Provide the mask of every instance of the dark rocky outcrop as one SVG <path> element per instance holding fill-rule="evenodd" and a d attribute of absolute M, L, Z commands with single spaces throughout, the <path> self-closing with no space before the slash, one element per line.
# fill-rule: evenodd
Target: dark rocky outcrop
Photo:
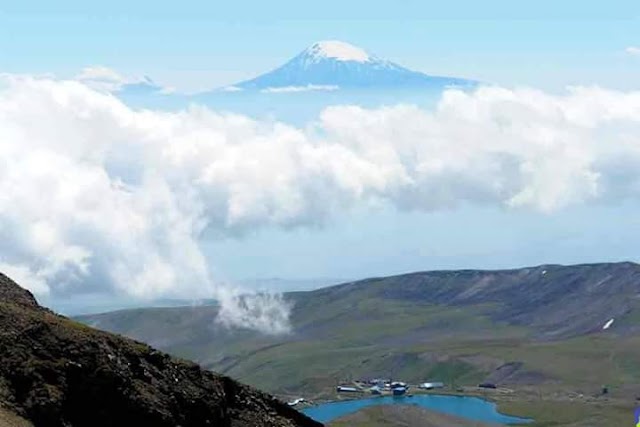
<path fill-rule="evenodd" d="M 197 364 L 173 358 L 144 344 L 112 334 L 95 330 L 40 307 L 33 296 L 0 273 L 0 409 L 13 413 L 30 421 L 36 426 L 58 427 L 87 426 L 134 426 L 175 427 L 215 426 L 246 427 L 275 426 L 290 427 L 297 426 L 312 427 L 321 425 L 272 397 L 228 378 L 202 369 Z"/>
<path fill-rule="evenodd" d="M 20 287 L 12 280 L 0 271 L 0 302 L 9 302 L 20 305 L 26 306 L 31 308 L 38 309 L 39 306 L 34 296 L 27 290 Z"/>

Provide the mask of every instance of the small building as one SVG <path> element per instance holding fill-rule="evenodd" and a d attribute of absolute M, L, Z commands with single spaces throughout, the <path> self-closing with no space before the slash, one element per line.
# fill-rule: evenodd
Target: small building
<path fill-rule="evenodd" d="M 405 387 L 395 387 L 391 389 L 394 396 L 399 396 L 403 395 L 407 392 L 407 388 Z"/>
<path fill-rule="evenodd" d="M 289 407 L 290 406 L 295 406 L 306 401 L 305 400 L 304 398 L 299 398 L 294 400 L 290 402 L 288 402 Z"/>
<path fill-rule="evenodd" d="M 337 392 L 359 392 L 360 390 L 358 388 L 349 386 L 338 386 L 337 388 Z"/>
<path fill-rule="evenodd" d="M 421 389 L 429 390 L 434 389 L 444 388 L 444 383 L 440 382 L 427 382 L 420 384 L 418 387 Z"/>
<path fill-rule="evenodd" d="M 370 390 L 371 394 L 376 395 L 380 395 L 381 393 L 382 392 L 380 387 L 378 386 L 374 386 L 370 388 Z"/>
<path fill-rule="evenodd" d="M 497 389 L 497 385 L 492 383 L 485 382 L 478 385 L 479 388 L 492 389 Z"/>
<path fill-rule="evenodd" d="M 391 388 L 404 387 L 406 388 L 407 384 L 403 382 L 395 381 L 397 382 L 392 382 L 390 385 Z"/>

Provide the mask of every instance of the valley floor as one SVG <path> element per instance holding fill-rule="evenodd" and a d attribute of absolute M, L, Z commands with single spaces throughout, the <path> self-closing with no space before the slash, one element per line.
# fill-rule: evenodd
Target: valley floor
<path fill-rule="evenodd" d="M 449 394 L 478 397 L 495 402 L 499 411 L 503 414 L 532 419 L 531 424 L 525 424 L 529 427 L 618 427 L 632 424 L 635 408 L 640 407 L 640 403 L 632 399 L 616 397 L 600 397 L 586 396 L 571 392 L 549 391 L 549 396 L 540 395 L 540 390 L 525 389 L 519 390 L 511 390 L 507 393 L 499 391 L 489 392 L 467 389 L 464 393 L 440 391 L 436 394 Z M 463 427 L 472 426 L 480 427 L 497 425 L 469 421 L 410 405 L 381 405 L 366 408 L 356 413 L 341 418 L 328 425 L 332 427 L 352 426 L 357 427 L 401 427 L 425 426 L 444 427 L 459 426 Z M 358 397 L 349 396 L 345 399 Z"/>
<path fill-rule="evenodd" d="M 530 418 L 535 421 L 528 426 L 533 427 L 620 427 L 633 424 L 635 404 L 629 400 L 621 399 L 610 399 L 594 400 L 584 399 L 574 400 L 570 399 L 560 400 L 522 400 L 515 399 L 507 401 L 498 401 L 498 408 L 502 413 Z"/>

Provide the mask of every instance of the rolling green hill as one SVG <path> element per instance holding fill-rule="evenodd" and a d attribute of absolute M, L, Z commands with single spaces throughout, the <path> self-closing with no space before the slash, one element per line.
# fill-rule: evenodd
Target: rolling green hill
<path fill-rule="evenodd" d="M 551 265 L 511 270 L 491 271 L 472 270 L 423 272 L 384 278 L 374 278 L 307 292 L 290 293 L 285 297 L 295 303 L 291 319 L 293 331 L 290 335 L 277 337 L 264 336 L 248 330 L 228 330 L 214 322 L 218 309 L 214 306 L 130 310 L 80 317 L 81 322 L 143 340 L 174 354 L 195 360 L 207 367 L 285 397 L 303 395 L 312 399 L 335 398 L 334 388 L 337 383 L 359 378 L 392 377 L 415 383 L 430 380 L 444 381 L 451 391 L 463 386 L 475 393 L 471 387 L 482 381 L 495 382 L 511 393 L 507 399 L 503 394 L 489 397 L 504 401 L 542 399 L 581 401 L 598 394 L 605 383 L 612 390 L 608 398 L 632 400 L 640 394 L 640 266 L 630 262 L 569 266 Z M 611 319 L 615 320 L 608 330 L 602 328 Z"/>

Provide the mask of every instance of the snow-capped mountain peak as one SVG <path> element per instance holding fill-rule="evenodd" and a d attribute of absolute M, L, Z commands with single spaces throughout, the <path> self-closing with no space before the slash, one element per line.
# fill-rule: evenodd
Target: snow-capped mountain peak
<path fill-rule="evenodd" d="M 354 88 L 384 89 L 418 87 L 427 87 L 442 88 L 450 86 L 473 86 L 477 82 L 456 78 L 433 76 L 411 70 L 368 53 L 363 49 L 341 41 L 332 40 L 315 43 L 278 68 L 255 78 L 233 85 L 234 90 L 257 90 L 271 93 L 292 92 L 330 88 L 330 90 Z"/>
<path fill-rule="evenodd" d="M 370 55 L 364 50 L 358 47 L 345 42 L 334 40 L 315 42 L 313 45 L 306 49 L 305 54 L 311 58 L 318 60 L 329 58 L 341 61 L 353 61 L 362 63 L 370 61 Z"/>

